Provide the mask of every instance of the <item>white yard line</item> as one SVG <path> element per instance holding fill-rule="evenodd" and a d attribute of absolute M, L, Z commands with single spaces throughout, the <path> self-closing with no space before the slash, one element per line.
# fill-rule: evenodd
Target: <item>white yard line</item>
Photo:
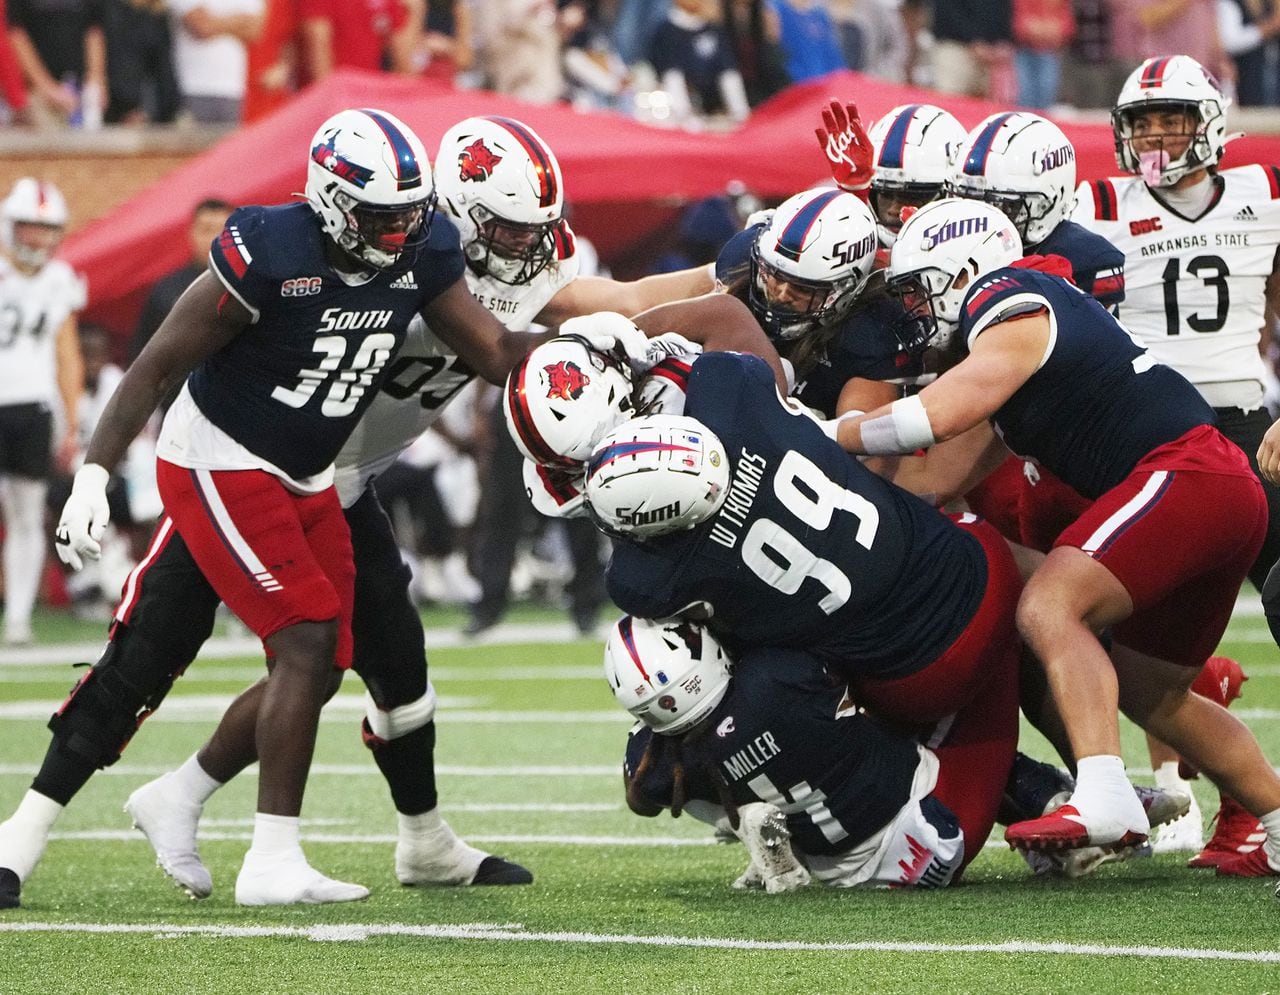
<path fill-rule="evenodd" d="M 440 699 L 441 710 L 436 720 L 443 724 L 496 723 L 506 725 L 529 724 L 560 724 L 564 725 L 603 724 L 622 726 L 632 724 L 635 720 L 622 708 L 598 711 L 531 711 L 478 709 L 473 706 L 487 703 L 489 699 L 478 697 L 446 697 Z M 174 694 L 146 721 L 188 723 L 194 720 L 217 721 L 233 699 L 233 695 L 194 695 Z M 44 724 L 61 703 L 60 699 L 15 700 L 0 705 L 0 720 L 37 720 Z M 351 723 L 354 715 L 364 716 L 366 708 L 363 695 L 339 695 L 326 705 L 320 719 L 322 723 Z"/>
<path fill-rule="evenodd" d="M 435 769 L 437 774 L 470 778 L 483 777 L 513 777 L 517 778 L 544 777 L 556 778 L 605 776 L 620 779 L 621 765 L 620 759 L 616 764 L 582 765 L 545 765 L 477 766 L 450 764 L 436 764 Z M 148 765 L 128 763 L 119 763 L 98 772 L 97 776 L 152 777 L 168 772 L 176 765 Z M 310 775 L 367 777 L 375 768 L 371 759 L 367 764 L 337 764 L 315 763 L 310 769 Z M 34 762 L 27 764 L 0 763 L 0 776 L 34 777 L 40 766 Z M 257 776 L 257 768 L 255 764 L 242 772 L 239 777 Z"/>
<path fill-rule="evenodd" d="M 597 846 L 602 847 L 701 847 L 718 845 L 719 841 L 712 835 L 694 837 L 560 834 L 468 834 L 467 839 L 470 843 L 491 844 Z M 309 844 L 396 844 L 398 837 L 394 834 L 307 832 L 308 820 L 303 820 L 303 841 Z M 112 842 L 146 842 L 137 830 L 94 829 L 51 833 L 50 840 Z M 228 841 L 249 842 L 252 838 L 252 831 L 206 831 L 202 828 L 198 835 L 200 841 Z M 451 813 L 451 807 L 441 806 Z"/>
<path fill-rule="evenodd" d="M 560 931 L 527 931 L 520 924 L 472 923 L 455 925 L 383 924 L 342 924 L 303 926 L 267 926 L 201 925 L 10 922 L 0 921 L 0 933 L 135 934 L 158 938 L 207 937 L 222 939 L 291 938 L 322 942 L 357 942 L 381 936 L 404 936 L 425 939 L 469 940 L 709 949 L 800 952 L 969 953 L 1012 955 L 1055 955 L 1075 957 L 1138 957 L 1174 960 L 1280 963 L 1280 951 L 1243 951 L 1203 948 L 1037 942 L 1013 939 L 997 943 L 931 943 L 886 941 L 826 942 L 724 938 L 697 936 L 616 934 Z"/>

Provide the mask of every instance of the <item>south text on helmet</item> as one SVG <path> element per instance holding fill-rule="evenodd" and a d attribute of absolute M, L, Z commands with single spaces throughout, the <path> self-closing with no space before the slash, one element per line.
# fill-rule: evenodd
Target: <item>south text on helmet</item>
<path fill-rule="evenodd" d="M 924 230 L 922 234 L 922 247 L 927 250 L 935 248 L 952 239 L 980 233 L 987 231 L 989 226 L 989 218 L 984 216 L 958 219 L 932 226 Z"/>

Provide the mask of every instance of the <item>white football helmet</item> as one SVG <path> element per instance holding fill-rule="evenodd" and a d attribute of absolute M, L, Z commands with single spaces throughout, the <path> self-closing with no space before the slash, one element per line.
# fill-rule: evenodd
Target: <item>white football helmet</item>
<path fill-rule="evenodd" d="M 984 201 L 1000 208 L 1012 219 L 1027 249 L 1043 241 L 1060 224 L 1068 218 L 1075 203 L 1076 161 L 1073 145 L 1057 125 L 1029 111 L 993 114 L 968 133 L 953 164 L 946 192 L 960 197 Z"/>
<path fill-rule="evenodd" d="M 850 310 L 874 268 L 877 243 L 876 222 L 868 207 L 855 195 L 835 189 L 813 189 L 793 196 L 779 206 L 752 246 L 748 304 L 769 337 L 789 340 L 841 320 Z"/>
<path fill-rule="evenodd" d="M 1214 167 L 1220 161 L 1228 138 L 1226 131 L 1226 111 L 1231 102 L 1214 79 L 1202 65 L 1189 56 L 1177 55 L 1147 60 L 1129 75 L 1111 113 L 1117 165 L 1124 171 L 1143 176 L 1149 186 L 1169 187 L 1196 169 Z M 1169 156 L 1162 146 L 1165 135 L 1149 134 L 1142 137 L 1152 145 L 1145 153 L 1134 149 L 1136 120 L 1146 110 L 1186 111 L 1194 122 L 1187 149 L 1176 157 Z"/>
<path fill-rule="evenodd" d="M 1021 240 L 1011 220 L 999 209 L 983 202 L 952 198 L 931 202 L 911 216 L 903 226 L 893 248 L 886 276 L 889 291 L 901 300 L 908 319 L 932 325 L 931 343 L 946 349 L 960 320 L 963 302 L 974 281 L 985 273 L 1010 264 L 1024 255 Z"/>
<path fill-rule="evenodd" d="M 612 536 L 642 541 L 670 533 L 690 529 L 716 514 L 726 498 L 731 473 L 727 454 L 717 436 L 695 419 L 685 416 L 655 414 L 632 419 L 602 438 L 588 460 L 585 494 L 588 512 L 601 530 Z"/>
<path fill-rule="evenodd" d="M 549 147 L 531 128 L 515 120 L 501 117 L 475 117 L 464 119 L 444 133 L 436 160 L 438 192 L 461 236 L 464 251 L 475 268 L 506 284 L 520 285 L 528 282 L 568 249 L 570 237 L 562 224 L 564 192 L 561 168 Z"/>
<path fill-rule="evenodd" d="M 634 415 L 633 384 L 629 368 L 612 357 L 590 348 L 578 338 L 558 337 L 543 343 L 524 356 L 509 374 L 503 396 L 504 414 L 508 431 L 522 453 L 535 462 L 552 466 L 584 462 L 602 437 Z"/>
<path fill-rule="evenodd" d="M 351 109 L 337 113 L 322 124 L 312 139 L 305 192 L 306 199 L 320 218 L 325 229 L 338 245 L 365 263 L 378 269 L 393 267 L 404 253 L 413 251 L 426 240 L 435 203 L 430 162 L 418 137 L 403 123 L 387 112 L 371 109 Z"/>
<path fill-rule="evenodd" d="M 46 264 L 60 242 L 68 221 L 68 213 L 66 203 L 61 193 L 53 184 L 24 176 L 16 181 L 11 191 L 0 206 L 0 234 L 4 247 L 18 265 L 31 270 L 38 270 Z M 26 239 L 19 236 L 15 229 L 16 224 L 39 225 L 50 231 L 38 239 Z"/>
<path fill-rule="evenodd" d="M 731 659 L 717 640 L 699 624 L 685 621 L 663 623 L 625 616 L 612 627 L 605 647 L 604 666 L 606 679 L 618 702 L 635 717 L 659 734 L 672 735 L 685 732 L 705 717 L 723 700 L 731 677 Z"/>
<path fill-rule="evenodd" d="M 869 133 L 874 148 L 875 170 L 870 187 L 870 204 L 877 218 L 881 245 L 892 246 L 902 222 L 899 211 L 906 206 L 919 207 L 942 195 L 955 153 L 965 139 L 965 130 L 956 118 L 944 109 L 929 103 L 898 106 L 874 123 Z"/>

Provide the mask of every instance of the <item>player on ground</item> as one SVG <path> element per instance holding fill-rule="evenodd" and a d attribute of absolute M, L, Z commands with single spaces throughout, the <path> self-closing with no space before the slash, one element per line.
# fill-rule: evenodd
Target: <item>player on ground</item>
<path fill-rule="evenodd" d="M 629 737 L 625 769 L 628 804 L 638 814 L 651 816 L 668 807 L 738 833 L 753 859 L 734 887 L 786 891 L 814 878 L 834 887 L 942 887 L 953 882 L 982 849 L 992 827 L 1016 746 L 1018 727 L 1016 659 L 1007 655 L 993 659 L 986 689 L 923 745 L 861 709 L 855 695 L 811 654 L 794 650 L 754 648 L 743 652 L 735 664 L 710 631 L 691 621 L 657 622 L 625 617 L 612 629 L 605 651 L 605 675 L 618 701 L 643 723 Z"/>
<path fill-rule="evenodd" d="M 29 177 L 18 180 L 0 207 L 0 479 L 3 514 L 4 644 L 21 645 L 32 642 L 31 618 L 43 570 L 47 545 L 44 521 L 47 481 L 54 455 L 67 471 L 77 448 L 79 398 L 83 390 L 83 369 L 75 314 L 85 306 L 85 286 L 66 263 L 53 257 L 67 224 L 67 208 L 61 193 L 52 185 Z M 54 405 L 60 407 L 60 417 L 53 416 Z M 55 430 L 61 434 L 55 447 Z"/>
<path fill-rule="evenodd" d="M 968 357 L 914 397 L 841 422 L 836 436 L 850 452 L 910 452 L 958 434 L 989 417 L 1011 450 L 1037 460 L 1094 503 L 1062 536 L 1026 587 L 1018 608 L 1019 628 L 1042 663 L 1078 765 L 1078 782 L 1069 804 L 1047 817 L 1010 826 L 1006 839 L 1026 849 L 1051 849 L 1141 842 L 1150 830 L 1147 815 L 1136 800 L 1120 759 L 1117 703 L 1142 727 L 1169 742 L 1272 826 L 1266 847 L 1280 853 L 1280 782 L 1247 729 L 1220 707 L 1187 690 L 1222 635 L 1241 580 L 1254 558 L 1266 527 L 1265 499 L 1243 455 L 1213 428 L 1213 411 L 1183 378 L 1145 353 L 1101 305 L 1060 278 L 1018 265 L 1021 243 L 1006 215 L 982 203 L 946 201 L 926 206 L 905 225 L 895 244 L 888 278 L 908 309 L 959 331 Z M 1205 527 L 1201 509 L 1211 505 L 1232 530 Z M 1224 864 L 1221 873 L 1268 873 L 1265 869 Z M 1112 628 L 1111 659 L 1094 633 Z"/>
<path fill-rule="evenodd" d="M 1118 311 L 1122 321 L 1155 358 L 1184 374 L 1214 408 L 1220 431 L 1244 450 L 1257 469 L 1255 455 L 1272 418 L 1263 404 L 1264 369 L 1258 341 L 1278 300 L 1277 250 L 1280 245 L 1280 168 L 1257 165 L 1218 169 L 1227 140 L 1226 113 L 1230 102 L 1200 64 L 1186 56 L 1149 59 L 1128 77 L 1112 111 L 1117 163 L 1129 176 L 1082 183 L 1074 219 L 1113 242 L 1126 256 L 1127 298 Z M 1223 798 L 1212 840 L 1192 864 L 1213 867 L 1221 856 L 1255 848 L 1257 825 L 1230 796 Z M 1265 594 L 1267 573 L 1280 556 L 1280 488 L 1264 483 L 1270 516 L 1266 540 L 1249 574 L 1252 584 Z M 1175 756 L 1153 744 L 1153 764 L 1162 783 L 1179 786 Z M 1193 849 L 1203 837 L 1192 831 L 1183 848 Z M 1267 614 L 1280 619 L 1280 606 Z"/>

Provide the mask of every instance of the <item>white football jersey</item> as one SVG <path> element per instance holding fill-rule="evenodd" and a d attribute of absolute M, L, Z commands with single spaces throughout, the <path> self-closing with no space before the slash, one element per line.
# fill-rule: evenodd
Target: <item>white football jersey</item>
<path fill-rule="evenodd" d="M 337 457 L 335 482 L 343 507 L 349 507 L 360 497 L 369 482 L 387 469 L 411 443 L 437 419 L 444 407 L 475 376 L 420 318 L 413 319 L 399 352 L 389 361 L 383 386 Z M 465 277 L 472 294 L 510 330 L 526 330 L 557 293 L 578 275 L 578 257 L 571 255 L 548 266 L 528 284 L 520 286 L 503 284 L 487 276 L 476 276 L 468 267 Z"/>
<path fill-rule="evenodd" d="M 1119 307 L 1119 318 L 1155 358 L 1181 372 L 1216 406 L 1253 406 L 1261 401 L 1264 367 L 1258 348 L 1264 321 L 1266 281 L 1274 269 L 1280 238 L 1280 170 L 1273 166 L 1249 165 L 1223 170 L 1210 206 L 1197 220 L 1190 220 L 1158 201 L 1140 177 L 1121 177 L 1080 184 L 1073 220 L 1107 238 L 1125 254 L 1126 297 Z"/>
<path fill-rule="evenodd" d="M 0 257 L 0 406 L 38 402 L 51 404 L 57 399 L 56 376 L 56 335 L 69 316 L 83 309 L 86 302 L 86 288 L 83 280 L 61 259 L 52 259 L 35 274 L 29 276 L 20 272 L 6 259 Z"/>

